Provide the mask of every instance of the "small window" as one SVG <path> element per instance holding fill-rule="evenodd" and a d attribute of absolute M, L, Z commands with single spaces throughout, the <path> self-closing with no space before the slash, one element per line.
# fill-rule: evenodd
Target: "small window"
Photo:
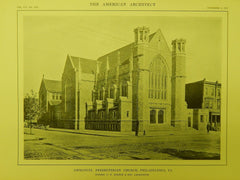
<path fill-rule="evenodd" d="M 181 45 L 182 44 L 178 43 L 178 50 L 181 51 Z"/>
<path fill-rule="evenodd" d="M 211 101 L 209 101 L 209 108 L 213 108 L 213 102 Z"/>
<path fill-rule="evenodd" d="M 203 122 L 204 122 L 204 116 L 202 114 L 200 117 L 200 121 Z"/>
<path fill-rule="evenodd" d="M 56 100 L 58 100 L 58 95 L 56 95 Z"/>
<path fill-rule="evenodd" d="M 99 100 L 103 100 L 103 90 L 99 90 Z"/>
<path fill-rule="evenodd" d="M 99 118 L 102 119 L 104 118 L 104 112 L 103 111 L 99 111 Z"/>
<path fill-rule="evenodd" d="M 129 117 L 129 112 L 128 110 L 126 116 Z"/>
<path fill-rule="evenodd" d="M 55 95 L 52 95 L 52 99 L 55 99 Z"/>
<path fill-rule="evenodd" d="M 113 111 L 113 116 L 114 120 L 116 117 L 116 113 L 117 112 Z"/>
<path fill-rule="evenodd" d="M 114 98 L 114 89 L 112 87 L 110 90 L 110 98 Z"/>
<path fill-rule="evenodd" d="M 140 31 L 140 40 L 143 40 L 143 31 Z"/>
<path fill-rule="evenodd" d="M 122 85 L 122 96 L 128 97 L 126 96 L 128 96 L 127 87 L 128 89 L 127 85 Z"/>
<path fill-rule="evenodd" d="M 208 95 L 208 88 L 205 88 L 205 95 Z"/>
<path fill-rule="evenodd" d="M 214 96 L 214 89 L 212 89 L 211 92 L 211 96 Z"/>

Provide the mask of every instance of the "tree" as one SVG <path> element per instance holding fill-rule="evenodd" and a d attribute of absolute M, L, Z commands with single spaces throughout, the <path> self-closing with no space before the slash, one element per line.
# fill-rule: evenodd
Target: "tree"
<path fill-rule="evenodd" d="M 38 99 L 37 97 L 37 93 L 32 90 L 31 90 L 29 94 L 28 92 L 24 98 L 24 120 L 30 121 L 30 134 L 31 132 L 32 120 L 34 120 L 38 118 L 40 112 L 39 107 Z"/>

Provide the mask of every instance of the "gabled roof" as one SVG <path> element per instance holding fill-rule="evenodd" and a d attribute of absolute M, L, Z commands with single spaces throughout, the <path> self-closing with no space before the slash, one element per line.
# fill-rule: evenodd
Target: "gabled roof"
<path fill-rule="evenodd" d="M 161 30 L 162 29 L 158 29 L 158 30 L 150 35 L 149 36 L 149 42 L 151 42 L 154 38 L 155 36 L 161 39 L 161 41 L 163 41 L 166 46 L 165 48 L 169 51 L 171 51 L 163 34 Z"/>
<path fill-rule="evenodd" d="M 120 64 L 123 65 L 129 63 L 129 60 L 130 58 L 133 54 L 133 50 L 135 42 L 131 42 L 133 43 L 127 44 L 127 45 L 115 50 L 100 57 L 98 59 L 101 65 L 100 66 L 100 71 L 106 71 L 106 67 L 108 63 L 109 68 L 112 69 L 116 68 L 118 64 L 117 61 L 119 57 Z M 158 37 L 159 37 L 162 39 L 162 43 L 164 50 L 162 51 L 166 50 L 166 52 L 171 52 L 161 31 L 159 28 L 157 31 L 149 35 L 149 43 Z M 120 57 L 119 55 L 120 53 Z"/>
<path fill-rule="evenodd" d="M 157 32 L 155 32 L 149 35 L 149 41 L 151 41 L 154 36 Z"/>
<path fill-rule="evenodd" d="M 47 91 L 52 92 L 61 92 L 62 90 L 62 82 L 57 80 L 55 80 L 43 79 L 43 82 Z"/>
<path fill-rule="evenodd" d="M 81 68 L 81 72 L 84 73 L 94 74 L 96 70 L 96 66 L 97 62 L 98 61 L 94 60 L 83 58 L 72 56 L 70 56 L 70 58 L 72 61 L 74 68 L 79 69 L 79 67 Z"/>

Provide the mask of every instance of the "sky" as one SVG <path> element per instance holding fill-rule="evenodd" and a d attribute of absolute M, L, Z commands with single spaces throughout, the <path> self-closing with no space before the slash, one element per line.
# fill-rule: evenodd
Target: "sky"
<path fill-rule="evenodd" d="M 23 17 L 23 55 L 24 89 L 24 95 L 32 89 L 38 93 L 43 74 L 46 79 L 61 80 L 67 54 L 84 58 L 95 59 L 105 54 L 128 44 L 134 41 L 134 28 L 141 26 L 146 26 L 150 28 L 150 35 L 160 28 L 171 50 L 171 40 L 178 38 L 182 38 L 186 39 L 186 82 L 192 82 L 201 80 L 205 78 L 210 81 L 217 81 L 221 82 L 222 40 L 222 19 L 218 17 L 211 17 L 189 16 L 184 17 L 174 16 L 81 16 L 57 16 L 50 15 L 46 16 L 38 15 L 28 15 Z"/>

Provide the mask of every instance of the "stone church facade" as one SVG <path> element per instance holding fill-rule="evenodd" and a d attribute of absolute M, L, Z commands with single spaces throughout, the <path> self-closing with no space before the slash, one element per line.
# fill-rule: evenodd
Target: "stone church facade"
<path fill-rule="evenodd" d="M 96 74 L 92 96 L 92 100 L 86 103 L 86 111 L 85 128 L 89 129 L 128 132 L 134 131 L 146 133 L 149 131 L 154 131 L 169 128 L 172 126 L 183 128 L 187 127 L 186 119 L 185 86 L 185 40 L 181 39 L 172 41 L 172 52 L 169 48 L 163 35 L 160 30 L 150 35 L 148 27 L 139 27 L 134 30 L 135 42 L 98 58 Z"/>
<path fill-rule="evenodd" d="M 80 129 L 85 129 L 86 106 L 85 105 L 86 102 L 92 99 L 91 92 L 94 86 L 96 66 L 96 60 L 85 59 L 68 55 L 66 61 L 64 69 L 62 76 L 62 102 L 61 106 L 62 110 L 62 114 L 61 123 L 59 123 L 59 128 Z"/>
<path fill-rule="evenodd" d="M 192 110 L 188 111 L 185 99 L 185 86 L 186 70 L 185 72 L 186 56 L 185 47 L 186 41 L 183 39 L 177 39 L 173 40 L 170 49 L 160 29 L 151 34 L 148 27 L 139 27 L 134 30 L 134 42 L 102 56 L 96 60 L 86 59 L 69 55 L 67 57 L 61 81 L 61 102 L 57 109 L 61 108 L 61 117 L 57 121 L 57 127 L 62 128 L 76 129 L 81 131 L 88 130 L 92 130 L 115 131 L 125 133 L 130 133 L 134 132 L 144 134 L 153 131 L 159 131 L 174 128 L 183 129 L 194 126 L 189 126 L 189 116 L 193 117 Z"/>

